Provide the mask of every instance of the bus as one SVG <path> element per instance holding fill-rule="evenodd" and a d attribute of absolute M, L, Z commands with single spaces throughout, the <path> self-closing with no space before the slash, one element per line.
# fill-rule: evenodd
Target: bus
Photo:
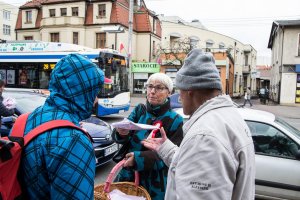
<path fill-rule="evenodd" d="M 96 116 L 101 117 L 106 115 L 115 114 L 125 111 L 128 111 L 130 106 L 130 94 L 128 84 L 128 77 L 129 71 L 127 61 L 127 57 L 117 51 L 110 49 L 93 49 L 74 44 L 34 41 L 12 41 L 14 42 L 0 43 L 0 79 L 5 80 L 6 84 L 6 87 L 15 88 L 44 89 L 48 89 L 51 71 L 54 69 L 56 63 L 63 57 L 71 53 L 78 53 L 88 58 L 102 69 L 105 75 L 105 83 L 98 95 L 98 103 L 95 110 Z"/>

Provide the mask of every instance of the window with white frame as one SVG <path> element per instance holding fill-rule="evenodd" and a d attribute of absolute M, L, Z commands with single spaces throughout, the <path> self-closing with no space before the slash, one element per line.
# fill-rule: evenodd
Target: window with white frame
<path fill-rule="evenodd" d="M 24 36 L 24 40 L 33 40 L 33 36 Z"/>
<path fill-rule="evenodd" d="M 59 42 L 59 33 L 50 33 L 50 41 L 53 42 Z"/>
<path fill-rule="evenodd" d="M 32 11 L 31 10 L 29 11 L 24 12 L 26 13 L 26 19 L 25 23 L 32 23 Z"/>
<path fill-rule="evenodd" d="M 55 17 L 56 16 L 55 9 L 49 9 L 49 16 L 51 17 Z"/>
<path fill-rule="evenodd" d="M 106 46 L 106 33 L 96 33 L 96 48 L 105 48 Z"/>
<path fill-rule="evenodd" d="M 72 7 L 72 16 L 78 16 L 79 15 L 78 8 L 79 7 Z"/>
<path fill-rule="evenodd" d="M 151 41 L 153 42 L 152 45 L 152 57 L 154 58 L 156 55 L 156 45 L 155 41 Z"/>
<path fill-rule="evenodd" d="M 220 43 L 219 44 L 219 49 L 224 49 L 225 48 L 225 44 L 222 42 Z"/>
<path fill-rule="evenodd" d="M 197 47 L 200 40 L 199 37 L 195 36 L 190 36 L 189 38 L 190 42 L 190 45 L 192 49 L 196 48 Z"/>
<path fill-rule="evenodd" d="M 206 43 L 206 48 L 210 48 L 213 47 L 214 42 L 211 40 L 207 40 Z"/>
<path fill-rule="evenodd" d="M 98 7 L 98 18 L 105 18 L 106 16 L 106 4 L 99 4 Z"/>
<path fill-rule="evenodd" d="M 300 56 L 300 34 L 298 34 L 298 56 Z"/>
<path fill-rule="evenodd" d="M 78 32 L 73 32 L 73 44 L 78 44 L 78 36 L 79 36 Z"/>
<path fill-rule="evenodd" d="M 8 25 L 3 24 L 3 35 L 11 35 L 11 27 L 12 26 Z"/>
<path fill-rule="evenodd" d="M 62 8 L 60 9 L 61 13 L 61 16 L 66 16 L 67 14 L 67 9 L 66 8 Z"/>
<path fill-rule="evenodd" d="M 249 54 L 245 54 L 244 57 L 245 55 L 245 66 L 248 66 L 249 62 L 248 64 Z"/>
<path fill-rule="evenodd" d="M 3 19 L 6 20 L 10 20 L 10 16 L 11 12 L 6 10 L 3 10 Z"/>

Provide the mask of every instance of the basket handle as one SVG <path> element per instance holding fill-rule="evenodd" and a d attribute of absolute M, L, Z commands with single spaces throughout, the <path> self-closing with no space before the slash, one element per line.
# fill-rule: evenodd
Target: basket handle
<path fill-rule="evenodd" d="M 123 160 L 116 164 L 118 165 L 114 166 L 105 182 L 104 191 L 105 193 L 109 193 L 110 189 L 110 186 L 115 176 L 116 172 L 120 170 L 123 166 L 126 161 L 124 158 Z M 135 186 L 139 186 L 139 174 L 136 170 L 135 173 Z"/>

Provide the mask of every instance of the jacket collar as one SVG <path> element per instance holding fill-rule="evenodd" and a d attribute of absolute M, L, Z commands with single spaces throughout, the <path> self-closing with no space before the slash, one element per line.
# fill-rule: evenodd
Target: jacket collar
<path fill-rule="evenodd" d="M 148 101 L 147 99 L 146 104 L 147 112 L 148 112 L 157 117 L 158 116 L 162 115 L 167 112 L 170 108 L 170 100 L 168 97 L 167 100 L 164 104 L 157 106 L 152 106 Z"/>
<path fill-rule="evenodd" d="M 185 135 L 195 122 L 203 115 L 212 110 L 225 107 L 234 107 L 234 105 L 231 99 L 228 95 L 220 95 L 218 96 L 213 98 L 207 101 L 198 108 L 190 117 L 188 121 L 184 124 L 183 129 L 184 135 Z"/>

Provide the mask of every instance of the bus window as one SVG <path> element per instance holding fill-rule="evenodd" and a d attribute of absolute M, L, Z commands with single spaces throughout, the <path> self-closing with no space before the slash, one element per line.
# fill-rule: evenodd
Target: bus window
<path fill-rule="evenodd" d="M 28 65 L 20 67 L 21 69 L 18 70 L 18 84 L 20 87 L 31 88 L 38 88 L 38 76 L 36 67 L 33 65 Z"/>
<path fill-rule="evenodd" d="M 39 71 L 39 79 L 40 77 L 39 82 L 39 84 L 41 89 L 48 89 L 49 86 L 50 74 L 52 72 L 48 71 Z"/>

